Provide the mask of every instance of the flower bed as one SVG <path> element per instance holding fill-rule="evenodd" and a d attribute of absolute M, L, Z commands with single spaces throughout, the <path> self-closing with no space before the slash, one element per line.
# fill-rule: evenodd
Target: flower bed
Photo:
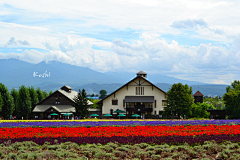
<path fill-rule="evenodd" d="M 7 128 L 16 127 L 61 127 L 66 126 L 70 127 L 89 126 L 93 127 L 100 126 L 145 126 L 149 125 L 154 126 L 166 126 L 187 125 L 210 125 L 208 124 L 217 125 L 231 125 L 240 124 L 240 120 L 189 120 L 185 121 L 181 120 L 173 120 L 175 121 L 169 120 L 164 121 L 162 120 L 144 120 L 146 121 L 140 120 L 124 120 L 126 121 L 112 120 L 108 121 L 104 120 L 90 120 L 92 121 L 87 120 L 83 120 L 65 121 L 59 121 L 55 120 L 57 121 L 0 121 L 0 128 L 4 128 L 9 127 Z M 14 122 L 19 122 L 17 123 L 12 123 Z"/>
<path fill-rule="evenodd" d="M 135 127 L 129 126 L 113 127 L 115 126 L 103 127 L 68 127 L 50 128 L 52 127 L 44 128 L 31 127 L 21 128 L 0 128 L 0 139 L 1 143 L 7 140 L 19 141 L 26 140 L 32 140 L 37 143 L 41 143 L 45 139 L 56 139 L 76 142 L 77 141 L 80 143 L 103 143 L 112 142 L 116 141 L 120 143 L 140 143 L 144 142 L 153 143 L 174 143 L 172 144 L 188 142 L 195 143 L 201 143 L 207 140 L 213 139 L 217 141 L 231 140 L 236 142 L 236 139 L 239 139 L 240 131 L 240 125 L 221 125 L 223 126 L 215 125 L 202 126 L 200 125 L 188 126 L 184 126 L 137 126 Z M 99 138 L 99 141 L 94 141 Z M 218 140 L 219 136 L 221 138 Z"/>
<path fill-rule="evenodd" d="M 30 122 L 8 123 L 0 123 L 0 143 L 4 143 L 9 140 L 13 142 L 30 140 L 42 145 L 46 141 L 52 142 L 57 139 L 60 142 L 70 141 L 82 144 L 91 143 L 100 143 L 105 144 L 109 142 L 117 142 L 125 144 L 145 143 L 160 144 L 166 143 L 171 144 L 182 144 L 186 142 L 192 144 L 201 144 L 207 140 L 214 140 L 219 143 L 225 141 L 240 142 L 240 129 L 239 120 L 203 120 L 181 121 L 149 121 L 130 120 L 126 121 L 71 121 L 49 122 Z M 62 127 L 67 126 L 69 127 Z"/>

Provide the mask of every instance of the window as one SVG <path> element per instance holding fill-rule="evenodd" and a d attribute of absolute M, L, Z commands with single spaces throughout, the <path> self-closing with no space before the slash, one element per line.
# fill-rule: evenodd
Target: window
<path fill-rule="evenodd" d="M 112 116 L 113 112 L 113 109 L 110 109 L 110 113 Z"/>
<path fill-rule="evenodd" d="M 60 94 L 56 94 L 55 98 L 56 96 L 56 100 L 55 104 L 60 104 Z"/>
<path fill-rule="evenodd" d="M 112 105 L 118 105 L 118 100 L 112 100 Z"/>
<path fill-rule="evenodd" d="M 154 111 L 154 115 L 156 116 L 156 111 Z"/>
<path fill-rule="evenodd" d="M 162 106 L 167 106 L 167 100 L 162 100 Z"/>
<path fill-rule="evenodd" d="M 60 98 L 58 97 L 57 96 L 55 104 L 60 104 Z"/>
<path fill-rule="evenodd" d="M 157 100 L 156 99 L 154 104 L 156 109 L 157 104 Z"/>
<path fill-rule="evenodd" d="M 125 108 L 125 100 L 123 100 L 123 108 Z"/>
<path fill-rule="evenodd" d="M 136 87 L 136 95 L 144 95 L 144 87 Z"/>

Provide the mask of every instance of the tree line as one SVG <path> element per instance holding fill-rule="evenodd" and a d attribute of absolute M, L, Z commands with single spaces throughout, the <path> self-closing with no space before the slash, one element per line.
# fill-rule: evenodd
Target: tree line
<path fill-rule="evenodd" d="M 33 116 L 32 112 L 37 103 L 41 101 L 51 94 L 52 94 L 52 91 L 49 92 L 41 90 L 40 90 L 39 86 L 36 90 L 33 86 L 29 87 L 25 87 L 23 84 L 18 90 L 14 88 L 12 88 L 10 92 L 5 85 L 1 83 L 0 84 L 0 117 L 4 118 L 5 119 L 9 119 L 11 115 L 12 116 L 17 116 L 16 118 L 20 119 L 23 118 L 25 119 L 30 118 L 34 118 L 31 116 Z"/>
<path fill-rule="evenodd" d="M 174 84 L 172 85 L 170 89 L 167 93 L 167 104 L 164 108 L 164 110 L 163 114 L 168 118 L 181 118 L 179 117 L 186 118 L 209 118 L 210 113 L 206 111 L 209 109 L 226 109 L 226 112 L 229 119 L 240 119 L 240 80 L 236 80 L 232 82 L 230 86 L 226 87 L 226 92 L 223 96 L 223 100 L 219 100 L 218 98 L 214 98 L 212 101 L 209 99 L 204 99 L 205 103 L 199 103 L 195 104 L 193 95 L 192 91 L 192 87 L 190 87 L 186 84 L 187 85 L 180 84 L 182 83 Z M 220 107 L 216 104 L 220 104 L 224 104 L 224 107 Z"/>

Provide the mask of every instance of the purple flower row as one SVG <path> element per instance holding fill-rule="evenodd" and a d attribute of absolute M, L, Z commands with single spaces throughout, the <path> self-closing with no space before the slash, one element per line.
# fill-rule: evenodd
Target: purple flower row
<path fill-rule="evenodd" d="M 168 120 L 166 121 L 87 121 L 81 122 L 77 121 L 53 122 L 29 122 L 9 123 L 0 123 L 0 127 L 2 128 L 9 127 L 67 127 L 74 127 L 83 126 L 87 127 L 106 126 L 131 126 L 129 125 L 136 126 L 143 126 L 150 125 L 154 126 L 163 125 L 169 126 L 182 125 L 207 125 L 211 124 L 220 125 L 229 125 L 240 124 L 240 120 L 193 120 L 183 121 L 185 120 L 179 121 L 175 121 Z"/>
<path fill-rule="evenodd" d="M 199 136 L 194 136 L 196 137 L 190 136 L 176 136 L 156 137 L 132 136 L 133 137 L 122 137 L 118 136 L 112 137 L 71 137 L 63 138 L 65 137 L 53 138 L 28 138 L 10 139 L 12 140 L 4 139 L 0 139 L 0 144 L 3 143 L 7 143 L 5 142 L 11 141 L 10 143 L 20 142 L 27 141 L 32 141 L 40 145 L 42 145 L 46 142 L 50 142 L 52 144 L 56 143 L 53 141 L 57 140 L 59 144 L 60 143 L 65 142 L 73 142 L 79 144 L 95 144 L 99 143 L 102 144 L 106 144 L 110 142 L 117 142 L 121 144 L 138 144 L 143 143 L 154 144 L 158 145 L 162 144 L 177 145 L 187 143 L 190 145 L 196 145 L 201 144 L 201 145 L 206 141 L 214 140 L 218 143 L 221 143 L 225 141 L 238 142 L 240 142 L 240 135 L 203 135 Z"/>
<path fill-rule="evenodd" d="M 27 122 L 11 123 L 5 122 L 7 123 L 0 123 L 0 127 L 2 128 L 9 127 L 65 127 L 63 126 L 72 127 L 84 126 L 86 127 L 105 126 L 131 126 L 129 125 L 136 126 L 143 126 L 150 125 L 154 126 L 163 125 L 169 126 L 182 125 L 207 125 L 211 124 L 220 125 L 231 125 L 240 124 L 240 120 L 191 120 L 185 121 L 183 120 L 179 121 L 173 120 L 175 121 L 167 120 L 165 121 L 85 121 L 81 122 L 77 121 L 53 122 Z"/>

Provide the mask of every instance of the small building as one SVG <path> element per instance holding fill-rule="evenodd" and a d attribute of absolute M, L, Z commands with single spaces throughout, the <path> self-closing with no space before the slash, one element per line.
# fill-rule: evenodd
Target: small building
<path fill-rule="evenodd" d="M 199 103 L 197 102 L 203 103 L 203 97 L 204 95 L 199 91 L 198 91 L 193 95 L 194 97 L 194 103 Z"/>
<path fill-rule="evenodd" d="M 136 77 L 115 91 L 108 95 L 103 99 L 97 103 L 102 105 L 102 115 L 109 114 L 113 115 L 113 117 L 117 117 L 117 114 L 113 114 L 115 113 L 119 110 L 124 111 L 126 115 L 126 118 L 131 118 L 132 115 L 137 114 L 141 116 L 143 118 L 162 118 L 163 112 L 163 107 L 166 106 L 166 93 L 148 80 L 147 79 L 147 73 L 146 73 L 142 71 L 138 72 Z"/>
<path fill-rule="evenodd" d="M 210 112 L 210 119 L 226 119 L 226 114 L 227 116 L 226 111 L 227 110 L 214 109 L 210 109 L 206 111 L 209 112 Z"/>
<path fill-rule="evenodd" d="M 59 118 L 63 118 L 64 113 L 65 114 L 69 114 L 71 118 L 72 116 L 73 118 L 75 111 L 75 107 L 71 106 L 75 103 L 73 99 L 74 99 L 75 96 L 77 96 L 78 92 L 75 91 L 70 87 L 66 85 L 64 85 L 61 89 L 54 92 L 50 95 L 37 104 L 33 111 L 34 114 L 36 118 L 45 119 Z M 92 102 L 88 100 L 89 109 L 90 113 L 101 113 L 101 110 L 99 109 L 92 109 L 91 106 L 93 104 Z M 50 115 L 54 113 L 57 115 Z"/>

